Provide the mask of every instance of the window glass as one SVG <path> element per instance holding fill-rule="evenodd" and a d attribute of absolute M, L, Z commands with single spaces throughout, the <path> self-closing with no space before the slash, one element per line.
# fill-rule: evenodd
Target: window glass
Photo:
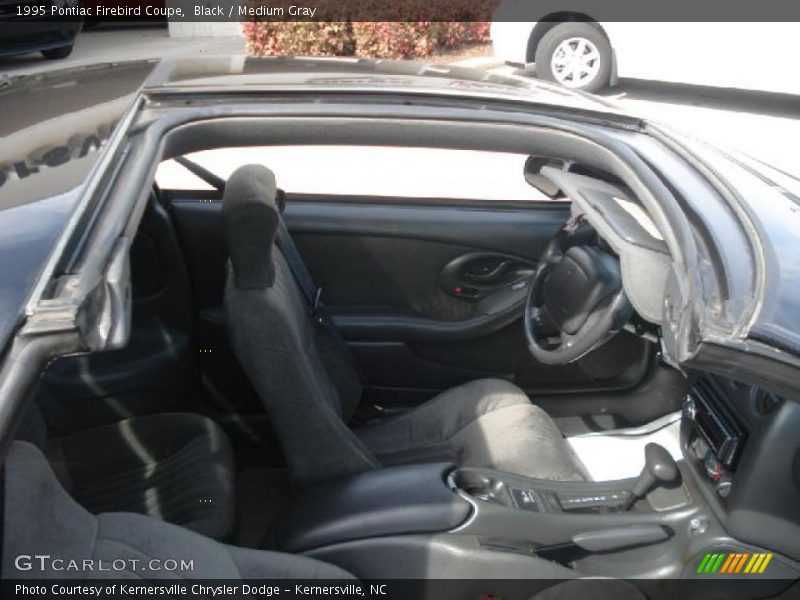
<path fill-rule="evenodd" d="M 526 156 L 518 154 L 464 150 L 375 146 L 268 146 L 218 149 L 191 154 L 186 157 L 226 180 L 236 168 L 244 164 L 257 163 L 267 166 L 275 172 L 279 187 L 290 193 L 338 196 L 358 196 L 529 201 L 550 200 L 546 196 L 525 182 L 523 172 Z M 159 166 L 156 180 L 161 189 L 184 190 L 208 190 L 212 187 L 170 159 Z"/>

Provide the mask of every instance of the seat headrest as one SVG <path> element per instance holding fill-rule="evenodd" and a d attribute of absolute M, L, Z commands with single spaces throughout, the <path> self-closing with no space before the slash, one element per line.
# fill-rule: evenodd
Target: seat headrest
<path fill-rule="evenodd" d="M 239 167 L 227 181 L 223 196 L 223 214 L 227 247 L 233 270 L 234 280 L 237 287 L 244 289 L 255 289 L 269 287 L 275 282 L 272 255 L 279 224 L 280 214 L 276 199 L 277 191 L 275 176 L 271 170 L 261 165 L 252 164 Z"/>

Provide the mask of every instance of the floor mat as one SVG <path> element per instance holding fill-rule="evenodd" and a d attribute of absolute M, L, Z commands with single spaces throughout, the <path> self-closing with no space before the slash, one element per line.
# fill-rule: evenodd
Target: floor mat
<path fill-rule="evenodd" d="M 594 415 L 571 416 L 561 417 L 553 417 L 554 422 L 565 437 L 577 436 L 588 433 L 606 432 L 611 430 L 622 429 L 627 425 L 614 415 L 606 414 L 598 414 Z"/>
<path fill-rule="evenodd" d="M 288 506 L 292 498 L 292 489 L 289 482 L 287 470 L 270 468 L 247 468 L 240 473 L 237 480 L 237 523 L 235 545 L 244 547 L 259 548 L 279 516 Z"/>
<path fill-rule="evenodd" d="M 660 418 L 644 426 L 597 433 L 589 433 L 566 438 L 594 481 L 607 481 L 637 477 L 644 466 L 644 448 L 647 443 L 657 443 L 665 447 L 677 461 L 682 458 L 679 440 L 681 413 L 677 412 Z"/>

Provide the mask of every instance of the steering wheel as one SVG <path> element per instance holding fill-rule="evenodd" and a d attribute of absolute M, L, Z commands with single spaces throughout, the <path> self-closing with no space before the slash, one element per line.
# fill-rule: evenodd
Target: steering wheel
<path fill-rule="evenodd" d="M 530 286 L 524 314 L 524 330 L 529 350 L 538 361 L 545 364 L 566 364 L 577 360 L 606 342 L 621 329 L 633 314 L 633 309 L 624 291 L 618 258 L 590 243 L 581 232 L 585 221 L 582 214 L 570 219 L 550 241 L 539 261 Z"/>

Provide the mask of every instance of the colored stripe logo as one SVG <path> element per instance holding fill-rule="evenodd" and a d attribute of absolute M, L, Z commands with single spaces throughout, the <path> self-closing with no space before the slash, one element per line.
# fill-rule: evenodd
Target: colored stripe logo
<path fill-rule="evenodd" d="M 773 553 L 748 553 L 706 553 L 696 570 L 697 574 L 760 574 L 764 573 L 773 556 Z"/>

